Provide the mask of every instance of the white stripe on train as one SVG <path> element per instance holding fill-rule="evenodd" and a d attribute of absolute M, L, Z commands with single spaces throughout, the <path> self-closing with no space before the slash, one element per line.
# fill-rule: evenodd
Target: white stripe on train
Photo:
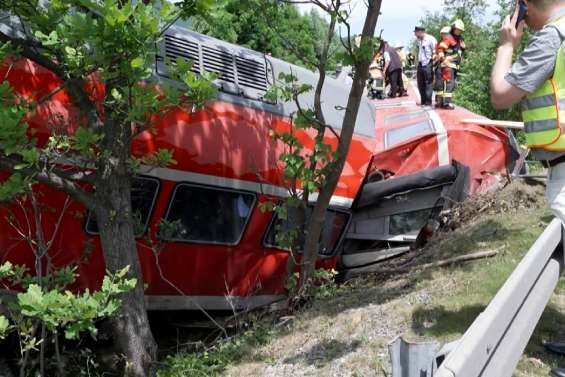
<path fill-rule="evenodd" d="M 288 189 L 282 186 L 230 178 L 203 174 L 168 168 L 154 168 L 145 166 L 141 168 L 139 172 L 144 175 L 153 176 L 165 180 L 176 182 L 182 182 L 193 183 L 225 188 L 255 192 L 261 194 L 282 197 L 288 197 L 289 193 Z M 331 196 L 330 205 L 348 208 L 352 207 L 353 199 L 341 196 Z M 318 196 L 317 193 L 311 194 L 311 201 L 316 201 Z"/>
<path fill-rule="evenodd" d="M 428 113 L 434 125 L 435 131 L 436 129 L 438 148 L 438 158 L 439 166 L 449 165 L 451 163 L 449 154 L 448 139 L 448 135 L 443 122 L 435 110 L 429 110 Z"/>

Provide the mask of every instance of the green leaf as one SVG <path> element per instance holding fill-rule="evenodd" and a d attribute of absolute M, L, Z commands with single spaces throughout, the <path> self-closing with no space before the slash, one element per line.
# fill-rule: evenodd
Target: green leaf
<path fill-rule="evenodd" d="M 122 95 L 118 89 L 116 88 L 112 88 L 111 92 L 111 96 L 116 100 L 118 100 L 118 101 L 122 99 Z"/>
<path fill-rule="evenodd" d="M 30 178 L 26 178 L 18 173 L 14 173 L 5 181 L 0 184 L 0 202 L 5 202 L 10 201 L 17 197 L 26 193 L 30 188 Z"/>
<path fill-rule="evenodd" d="M 144 64 L 144 59 L 141 57 L 136 57 L 138 58 L 134 58 L 130 63 L 131 67 L 135 69 L 138 68 L 142 67 Z"/>
<path fill-rule="evenodd" d="M 0 279 L 4 279 L 4 278 L 12 276 L 14 273 L 13 264 L 8 261 L 1 265 L 0 266 Z"/>
<path fill-rule="evenodd" d="M 26 149 L 21 152 L 22 157 L 24 162 L 25 162 L 25 167 L 28 167 L 33 166 L 37 164 L 39 160 L 39 153 L 38 149 L 34 148 L 29 148 L 31 149 Z"/>
<path fill-rule="evenodd" d="M 10 326 L 10 324 L 8 320 L 5 316 L 1 315 L 0 316 L 0 339 L 2 339 L 6 336 Z"/>

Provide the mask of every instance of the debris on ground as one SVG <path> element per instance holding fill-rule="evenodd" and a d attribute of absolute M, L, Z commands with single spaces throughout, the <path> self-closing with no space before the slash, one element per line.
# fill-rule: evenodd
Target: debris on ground
<path fill-rule="evenodd" d="M 450 212 L 444 220 L 448 230 L 453 230 L 461 227 L 462 225 L 470 223 L 482 216 L 500 213 L 515 213 L 524 210 L 543 207 L 545 199 L 544 190 L 544 185 L 534 181 L 529 182 L 516 180 L 498 191 L 481 194 L 475 196 L 452 208 Z"/>
<path fill-rule="evenodd" d="M 536 181 L 528 182 L 516 180 L 499 190 L 478 194 L 455 206 L 447 213 L 443 214 L 441 221 L 443 225 L 424 246 L 412 250 L 408 253 L 389 261 L 382 263 L 369 274 L 378 280 L 386 279 L 395 274 L 408 273 L 415 269 L 422 269 L 422 266 L 428 266 L 443 267 L 436 264 L 444 258 L 448 261 L 463 257 L 463 261 L 466 261 L 464 253 L 457 254 L 454 258 L 452 254 L 440 255 L 438 251 L 444 243 L 449 243 L 453 232 L 458 230 L 463 233 L 474 224 L 489 216 L 503 214 L 510 215 L 545 207 L 544 185 Z M 490 256 L 489 250 L 484 250 L 484 245 L 478 244 L 478 249 L 469 250 L 469 255 L 486 252 Z M 496 232 L 496 227 L 486 231 L 485 236 L 489 236 L 491 232 Z M 481 241 L 473 239 L 473 243 Z M 360 276 L 353 274 L 349 277 Z M 496 252 L 503 251 L 497 248 Z"/>

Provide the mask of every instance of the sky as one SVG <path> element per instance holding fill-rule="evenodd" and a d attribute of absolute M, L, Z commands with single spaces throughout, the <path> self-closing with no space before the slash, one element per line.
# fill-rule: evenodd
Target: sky
<path fill-rule="evenodd" d="M 407 47 L 413 38 L 413 32 L 414 28 L 426 11 L 437 12 L 441 12 L 443 0 L 383 0 L 380 17 L 376 28 L 377 34 L 383 29 L 383 38 L 393 43 L 401 42 Z M 363 0 L 352 0 L 353 11 L 351 16 L 353 33 L 360 33 L 363 25 L 366 9 Z M 312 6 L 308 5 L 300 5 L 301 10 L 308 11 Z M 487 0 L 491 8 L 496 4 L 496 0 Z M 487 10 L 486 14 L 490 14 Z"/>

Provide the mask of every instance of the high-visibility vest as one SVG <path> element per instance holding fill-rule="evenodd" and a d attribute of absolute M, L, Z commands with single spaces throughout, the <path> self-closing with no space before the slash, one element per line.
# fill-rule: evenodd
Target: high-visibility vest
<path fill-rule="evenodd" d="M 550 151 L 565 151 L 565 135 L 564 131 L 565 121 L 565 55 L 563 45 L 558 49 L 554 71 L 552 78 L 546 81 L 534 92 L 528 95 L 521 103 L 522 109 L 522 117 L 524 122 L 526 135 L 526 142 L 530 148 L 539 148 Z M 563 17 L 553 22 L 561 30 L 565 30 L 565 19 Z"/>

